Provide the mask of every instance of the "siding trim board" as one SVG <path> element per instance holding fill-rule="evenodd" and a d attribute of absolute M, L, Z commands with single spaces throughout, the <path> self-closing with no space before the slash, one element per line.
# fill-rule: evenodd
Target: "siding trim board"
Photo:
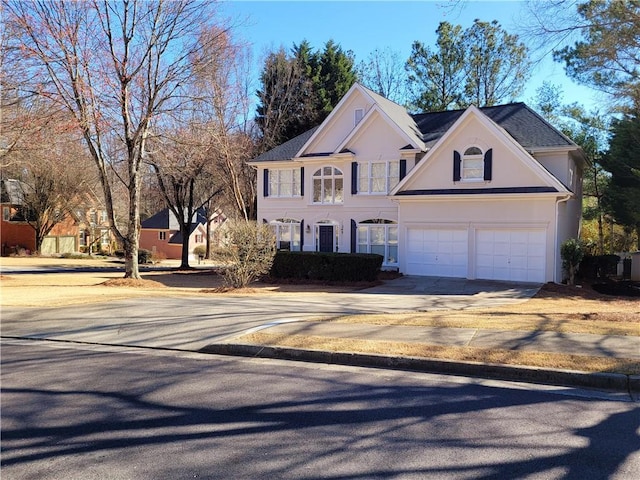
<path fill-rule="evenodd" d="M 558 193 L 557 189 L 553 187 L 537 186 L 532 187 L 508 187 L 490 188 L 438 189 L 416 190 L 408 190 L 397 192 L 395 196 L 439 195 L 482 194 L 519 194 L 542 193 Z"/>

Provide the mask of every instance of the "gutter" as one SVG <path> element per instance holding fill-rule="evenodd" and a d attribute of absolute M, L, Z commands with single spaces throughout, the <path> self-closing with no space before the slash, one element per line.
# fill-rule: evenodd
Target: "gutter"
<path fill-rule="evenodd" d="M 559 230 L 559 204 L 562 202 L 566 202 L 574 196 L 570 193 L 566 193 L 563 197 L 556 198 L 555 209 L 555 220 L 556 220 L 554 240 L 554 273 L 553 277 L 555 283 L 561 283 L 562 279 L 561 277 L 559 280 L 556 277 L 558 261 L 558 256 L 560 255 Z"/>

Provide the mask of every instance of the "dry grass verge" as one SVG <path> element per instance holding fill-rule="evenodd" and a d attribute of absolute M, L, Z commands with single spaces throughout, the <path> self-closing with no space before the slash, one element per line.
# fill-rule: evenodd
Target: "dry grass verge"
<path fill-rule="evenodd" d="M 640 375 L 640 362 L 630 359 L 620 359 L 556 353 L 519 351 L 496 349 L 485 349 L 474 347 L 435 346 L 426 344 L 335 338 L 329 337 L 255 333 L 238 337 L 237 342 L 252 344 L 338 352 L 348 352 L 404 356 L 499 364 L 526 366 L 557 369 L 578 370 L 588 372 L 611 372 L 633 375 Z"/>

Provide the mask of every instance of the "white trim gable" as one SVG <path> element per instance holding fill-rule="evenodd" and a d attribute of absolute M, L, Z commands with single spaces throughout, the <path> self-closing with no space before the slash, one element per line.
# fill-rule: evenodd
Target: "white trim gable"
<path fill-rule="evenodd" d="M 358 83 L 355 83 L 342 98 L 327 117 L 307 141 L 296 154 L 294 158 L 302 157 L 307 149 L 320 137 L 322 133 L 333 121 L 334 117 L 338 116 L 344 104 L 348 102 L 356 90 L 363 95 L 369 97 Z M 366 111 L 365 116 L 366 118 Z"/>
<path fill-rule="evenodd" d="M 484 114 L 476 106 L 470 106 L 438 140 L 421 160 L 398 184 L 389 194 L 394 195 L 406 189 L 423 170 L 429 168 L 430 160 L 440 153 L 441 149 L 448 143 L 454 134 L 464 131 L 465 125 L 473 115 L 479 122 L 493 134 L 527 167 L 547 186 L 552 187 L 562 194 L 571 192 L 558 179 L 547 170 L 512 137 L 501 127 Z M 460 194 L 465 194 L 465 189 L 460 188 Z"/>
<path fill-rule="evenodd" d="M 409 114 L 401 107 L 383 98 L 378 96 L 356 82 L 343 97 L 328 116 L 295 155 L 294 160 L 310 155 L 321 153 L 326 154 L 338 154 L 343 150 L 348 142 L 360 131 L 364 129 L 368 119 L 376 112 L 409 144 L 415 148 L 424 151 L 425 147 L 418 136 L 412 136 L 395 120 L 393 115 L 386 111 L 385 106 L 390 109 L 394 107 L 395 117 L 406 116 L 407 121 L 414 124 L 411 128 L 418 132 L 417 126 Z M 364 117 L 356 124 L 352 124 L 348 132 L 330 151 L 320 152 L 309 152 L 308 149 L 330 129 L 341 115 L 345 113 L 345 105 L 349 103 L 355 95 L 361 95 L 370 106 L 365 109 Z M 381 105 L 382 100 L 386 101 L 389 105 Z M 402 109 L 402 114 L 397 113 Z"/>
<path fill-rule="evenodd" d="M 353 129 L 336 149 L 337 153 L 346 148 L 351 140 L 355 138 L 369 127 L 374 115 L 377 113 L 397 134 L 406 140 L 406 142 L 416 148 L 412 139 L 407 135 L 405 131 L 396 124 L 384 111 L 378 104 L 374 104 L 365 115 L 355 128 Z"/>

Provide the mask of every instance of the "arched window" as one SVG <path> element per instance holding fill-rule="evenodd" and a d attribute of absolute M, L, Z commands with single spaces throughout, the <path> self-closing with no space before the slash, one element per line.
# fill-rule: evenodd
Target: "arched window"
<path fill-rule="evenodd" d="M 313 173 L 313 203 L 322 204 L 330 204 L 343 203 L 344 190 L 343 181 L 343 173 L 340 169 L 330 166 L 324 166 Z"/>
<path fill-rule="evenodd" d="M 462 157 L 462 180 L 484 180 L 484 157 L 483 152 L 478 146 L 473 146 L 466 149 Z"/>
<path fill-rule="evenodd" d="M 384 219 L 368 219 L 357 224 L 357 249 L 358 253 L 371 253 L 378 254 L 383 256 L 383 265 L 388 266 L 398 266 L 398 233 L 397 222 Z"/>

